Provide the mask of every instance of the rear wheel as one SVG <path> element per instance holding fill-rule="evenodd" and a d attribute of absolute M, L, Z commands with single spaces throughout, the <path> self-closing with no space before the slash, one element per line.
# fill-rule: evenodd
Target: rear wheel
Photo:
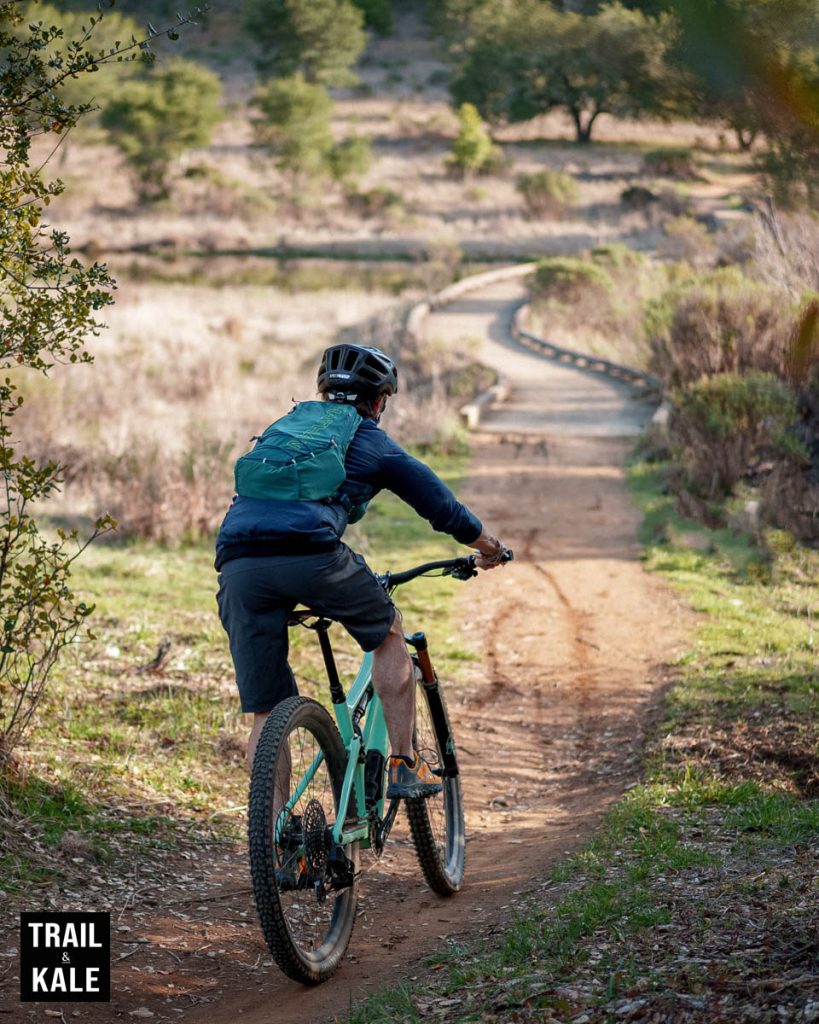
<path fill-rule="evenodd" d="M 334 722 L 318 702 L 295 696 L 280 703 L 266 721 L 256 751 L 250 785 L 248 830 L 251 875 L 254 897 L 264 938 L 279 967 L 290 977 L 305 984 L 317 984 L 329 978 L 340 964 L 352 935 L 356 908 L 356 875 L 358 868 L 358 843 L 338 848 L 332 838 L 345 771 L 346 753 Z"/>
<path fill-rule="evenodd" d="M 420 864 L 427 883 L 437 893 L 443 896 L 450 896 L 461 888 L 465 858 L 465 835 L 462 797 L 459 776 L 445 769 L 445 754 L 448 743 L 452 743 L 452 734 L 440 686 L 431 691 L 424 684 L 420 676 L 420 670 L 416 665 L 416 713 L 415 744 L 418 751 L 441 780 L 443 788 L 442 793 L 422 800 L 407 800 L 406 805 L 412 837 Z M 440 723 L 436 729 L 436 718 Z"/>

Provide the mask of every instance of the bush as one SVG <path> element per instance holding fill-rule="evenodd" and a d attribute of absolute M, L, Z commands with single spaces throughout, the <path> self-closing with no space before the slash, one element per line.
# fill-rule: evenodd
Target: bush
<path fill-rule="evenodd" d="M 330 124 L 334 103 L 322 86 L 307 81 L 300 72 L 289 77 L 270 80 L 260 85 L 256 99 L 261 115 L 253 120 L 255 142 L 276 153 L 280 167 L 292 175 L 294 188 L 300 178 L 316 178 L 325 173 L 333 146 Z"/>
<path fill-rule="evenodd" d="M 672 392 L 673 407 L 669 425 L 671 445 L 693 488 L 700 496 L 712 499 L 729 495 L 738 481 L 748 470 L 754 457 L 766 449 L 796 458 L 805 453 L 788 432 L 798 418 L 794 395 L 785 383 L 772 374 L 754 371 L 744 376 L 734 373 L 721 373 L 707 377 Z"/>
<path fill-rule="evenodd" d="M 491 139 L 476 108 L 471 103 L 465 103 L 460 106 L 458 113 L 459 131 L 453 143 L 451 154 L 448 161 L 450 165 L 458 169 L 466 177 L 473 173 L 486 169 L 491 163 L 496 163 L 498 159 L 498 152 Z"/>
<path fill-rule="evenodd" d="M 388 216 L 403 212 L 404 208 L 403 200 L 399 194 L 384 186 L 376 186 L 375 188 L 365 191 L 351 191 L 346 194 L 346 200 L 350 208 L 364 217 Z"/>
<path fill-rule="evenodd" d="M 643 161 L 644 173 L 658 177 L 689 178 L 696 178 L 697 174 L 692 151 L 686 147 L 661 147 L 645 153 Z"/>
<path fill-rule="evenodd" d="M 372 164 L 372 148 L 369 138 L 354 135 L 346 138 L 333 146 L 328 155 L 328 162 L 330 173 L 334 179 L 344 184 L 350 184 L 367 174 Z"/>
<path fill-rule="evenodd" d="M 591 258 L 595 264 L 617 270 L 628 270 L 643 265 L 646 257 L 623 243 L 618 242 L 596 247 L 591 250 Z"/>
<path fill-rule="evenodd" d="M 704 375 L 736 372 L 742 374 L 754 369 L 784 376 L 787 341 L 793 329 L 793 315 L 786 297 L 779 291 L 745 279 L 737 268 L 727 268 L 680 285 L 648 305 L 644 322 L 652 347 L 652 369 L 669 386 L 677 386 L 697 380 Z"/>
<path fill-rule="evenodd" d="M 363 12 L 366 27 L 371 28 L 383 36 L 392 32 L 394 20 L 393 11 L 391 0 L 353 0 L 354 4 Z"/>
<path fill-rule="evenodd" d="M 357 61 L 366 44 L 366 33 L 364 29 L 364 11 L 347 0 L 243 0 L 242 26 L 260 52 L 259 69 L 264 72 L 272 71 L 278 76 L 303 75 L 307 81 L 332 87 L 354 85 L 357 79 L 350 69 Z"/>
<path fill-rule="evenodd" d="M 208 145 L 215 126 L 222 117 L 220 102 L 222 90 L 219 78 L 202 66 L 176 57 L 164 70 L 151 73 L 147 78 L 129 81 L 123 85 L 115 99 L 108 101 L 101 115 L 101 122 L 115 145 L 121 149 L 135 174 L 141 198 L 147 199 L 161 198 L 167 194 L 167 176 L 171 162 L 188 149 Z"/>
<path fill-rule="evenodd" d="M 531 287 L 535 299 L 552 299 L 565 303 L 573 303 L 592 300 L 598 302 L 603 298 L 608 299 L 614 290 L 614 281 L 606 270 L 594 263 L 573 257 L 553 257 L 539 260 Z"/>
<path fill-rule="evenodd" d="M 183 449 L 177 453 L 164 452 L 158 444 L 133 439 L 126 450 L 101 454 L 94 482 L 97 502 L 118 514 L 118 536 L 122 539 L 145 539 L 164 542 L 190 541 L 211 535 L 218 525 L 230 500 L 231 467 L 234 443 L 213 436 L 205 424 L 190 424 Z"/>
<path fill-rule="evenodd" d="M 778 462 L 764 481 L 761 494 L 761 512 L 765 520 L 789 531 L 801 541 L 814 542 L 819 541 L 819 476 L 807 472 L 804 460 L 792 457 L 786 457 Z"/>
<path fill-rule="evenodd" d="M 658 196 L 649 189 L 642 186 L 631 186 L 620 192 L 620 201 L 628 210 L 645 211 L 658 201 Z"/>
<path fill-rule="evenodd" d="M 531 212 L 537 215 L 557 218 L 563 215 L 567 206 L 574 204 L 578 198 L 578 185 L 571 175 L 556 170 L 545 170 L 520 177 L 516 189 L 522 196 L 527 207 Z"/>
<path fill-rule="evenodd" d="M 679 216 L 663 224 L 664 237 L 658 247 L 659 254 L 665 258 L 689 262 L 695 266 L 702 266 L 713 261 L 715 252 L 715 243 L 704 224 L 688 216 Z"/>

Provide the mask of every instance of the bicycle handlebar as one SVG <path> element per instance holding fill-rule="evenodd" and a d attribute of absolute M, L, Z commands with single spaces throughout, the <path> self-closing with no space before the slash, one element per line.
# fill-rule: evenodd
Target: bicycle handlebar
<path fill-rule="evenodd" d="M 442 570 L 439 575 L 452 577 L 464 581 L 478 575 L 476 564 L 478 554 L 473 554 L 465 557 L 429 562 L 398 573 L 376 574 L 376 577 L 386 590 L 390 590 L 436 570 Z M 308 608 L 296 608 L 288 620 L 288 626 L 300 625 L 312 629 L 316 628 L 316 624 L 310 624 L 308 620 L 315 618 L 318 624 L 325 620 Z M 501 558 L 499 565 L 513 560 L 515 554 L 507 548 Z"/>
<path fill-rule="evenodd" d="M 467 580 L 477 575 L 476 561 L 478 556 L 474 554 L 469 556 L 426 563 L 402 572 L 380 574 L 378 578 L 386 588 L 390 590 L 436 570 L 442 570 L 441 576 L 451 576 L 456 579 Z M 513 560 L 514 556 L 513 551 L 506 549 L 501 558 L 501 564 Z"/>

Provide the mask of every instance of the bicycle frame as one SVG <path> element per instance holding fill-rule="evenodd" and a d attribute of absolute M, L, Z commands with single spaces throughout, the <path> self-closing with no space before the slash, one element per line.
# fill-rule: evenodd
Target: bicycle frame
<path fill-rule="evenodd" d="M 318 618 L 305 611 L 295 613 L 293 620 L 317 632 L 328 678 L 335 719 L 347 756 L 345 773 L 338 806 L 349 809 L 345 815 L 340 814 L 332 830 L 333 839 L 340 847 L 358 841 L 364 850 L 373 846 L 373 810 L 378 828 L 378 845 L 382 846 L 392 826 L 399 804 L 398 800 L 393 801 L 384 815 L 385 797 L 382 791 L 372 808 L 366 805 L 366 767 L 368 755 L 375 751 L 382 759 L 382 770 L 388 754 L 389 741 L 382 704 L 372 685 L 373 653 L 365 653 L 355 678 L 346 695 L 340 680 L 329 636 L 330 620 Z M 428 654 L 426 634 L 419 632 L 403 636 L 407 644 L 415 649 L 414 663 L 420 668 L 425 685 L 438 685 Z M 315 775 L 323 760 L 323 754 L 319 753 L 302 777 L 279 816 L 279 822 L 284 823 Z M 452 770 L 457 770 L 452 755 Z M 355 808 L 355 815 L 350 814 L 350 808 Z"/>
<path fill-rule="evenodd" d="M 372 685 L 373 653 L 365 653 L 357 674 L 346 695 L 340 680 L 329 636 L 331 621 L 306 610 L 298 610 L 291 619 L 290 625 L 300 624 L 317 632 L 329 684 L 335 720 L 348 757 L 338 807 L 347 811 L 339 814 L 332 830 L 333 842 L 342 847 L 358 841 L 363 849 L 372 848 L 374 837 L 379 848 L 383 846 L 398 810 L 399 800 L 393 800 L 384 815 L 385 796 L 381 793 L 373 807 L 367 807 L 365 787 L 367 756 L 376 751 L 381 758 L 380 772 L 386 760 L 389 742 L 382 705 Z M 438 681 L 431 663 L 426 636 L 423 632 L 404 634 L 405 642 L 414 649 L 413 663 L 420 669 L 423 685 L 438 698 L 432 701 L 432 714 L 442 732 L 447 722 L 438 695 Z M 386 589 L 390 590 L 431 570 L 446 569 L 456 578 L 467 579 L 475 574 L 474 557 L 429 563 L 403 573 L 387 574 L 379 578 Z M 280 814 L 276 826 L 276 840 L 280 839 L 280 830 L 322 764 L 323 754 L 319 753 L 300 780 Z M 449 734 L 442 754 L 444 772 L 454 775 L 459 773 L 452 738 Z M 371 830 L 374 823 L 378 826 L 376 834 Z M 506 561 L 513 556 L 508 551 Z"/>
<path fill-rule="evenodd" d="M 349 810 L 346 815 L 340 814 L 332 830 L 334 841 L 342 847 L 358 840 L 365 849 L 371 846 L 371 823 L 365 797 L 365 770 L 367 754 L 375 750 L 386 760 L 389 742 L 382 705 L 372 685 L 372 653 L 364 654 L 359 670 L 346 696 L 340 680 L 328 633 L 331 621 L 320 618 L 308 625 L 311 613 L 296 613 L 295 620 L 317 632 L 329 682 L 335 720 L 347 754 L 346 769 L 338 806 Z M 280 822 L 284 822 L 308 786 L 322 762 L 323 756 L 320 752 L 302 777 L 280 815 Z M 384 797 L 382 793 L 375 807 L 380 824 L 384 821 Z M 349 808 L 355 808 L 355 816 L 350 815 Z"/>

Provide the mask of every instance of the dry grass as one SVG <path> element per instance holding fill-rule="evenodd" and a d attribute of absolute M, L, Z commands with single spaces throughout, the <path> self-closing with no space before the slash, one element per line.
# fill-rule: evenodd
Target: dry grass
<path fill-rule="evenodd" d="M 246 448 L 248 439 L 288 408 L 290 402 L 315 396 L 314 374 L 320 352 L 340 331 L 395 303 L 392 294 L 322 292 L 298 296 L 256 287 L 212 289 L 177 285 L 125 283 L 109 316 L 109 329 L 91 343 L 96 366 L 64 366 L 49 380 L 28 381 L 28 399 L 18 427 L 26 448 L 42 457 L 55 457 L 70 466 L 65 492 L 49 506 L 52 514 L 94 516 L 105 509 L 121 520 L 122 532 L 162 538 L 211 530 L 232 494 L 231 461 Z"/>

